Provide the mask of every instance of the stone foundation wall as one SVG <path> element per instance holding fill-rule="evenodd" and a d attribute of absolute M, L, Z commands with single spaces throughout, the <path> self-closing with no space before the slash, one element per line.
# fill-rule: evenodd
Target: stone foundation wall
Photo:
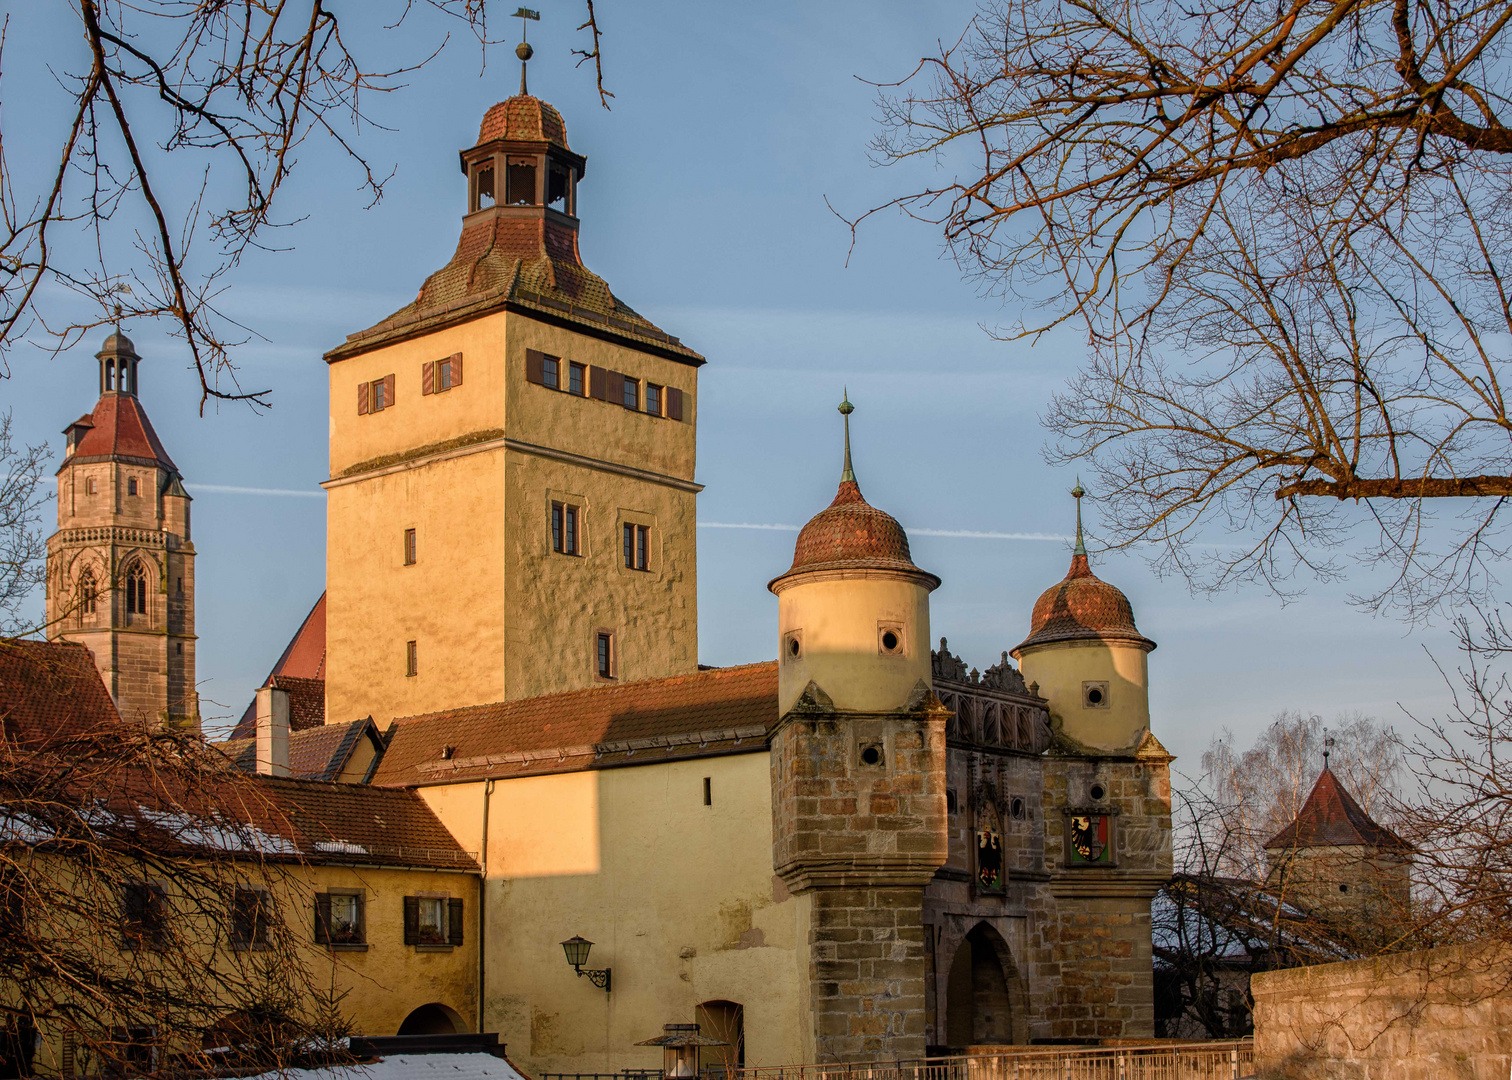
<path fill-rule="evenodd" d="M 1512 956 L 1473 947 L 1455 947 L 1258 974 L 1252 978 L 1258 1076 L 1276 1078 L 1335 1078 L 1347 1080 L 1506 1080 L 1512 1065 Z"/>

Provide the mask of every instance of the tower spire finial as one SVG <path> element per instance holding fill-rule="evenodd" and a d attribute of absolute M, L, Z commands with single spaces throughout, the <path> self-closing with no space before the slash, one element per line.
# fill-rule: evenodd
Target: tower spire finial
<path fill-rule="evenodd" d="M 1081 506 L 1081 499 L 1087 494 L 1082 487 L 1078 476 L 1075 487 L 1070 492 L 1076 501 L 1076 511 L 1077 515 L 1075 548 L 1073 555 L 1085 557 L 1087 553 L 1084 542 Z"/>
<path fill-rule="evenodd" d="M 1324 748 L 1323 752 L 1324 766 L 1325 771 L 1329 770 L 1329 761 L 1332 749 L 1335 744 L 1335 739 L 1327 734 L 1327 730 L 1325 726 L 1324 731 Z"/>
<path fill-rule="evenodd" d="M 521 19 L 522 25 L 522 40 L 515 50 L 517 56 L 521 62 L 521 73 L 520 96 L 528 96 L 526 72 L 527 61 L 533 56 L 533 50 L 527 39 L 527 33 L 528 21 L 539 21 L 540 13 L 524 7 L 520 7 L 513 16 Z"/>
<path fill-rule="evenodd" d="M 848 387 L 844 392 L 842 403 L 837 407 L 844 419 L 844 461 L 841 482 L 855 482 L 855 477 L 852 466 L 849 430 L 849 415 L 853 412 L 855 407 L 848 399 Z"/>

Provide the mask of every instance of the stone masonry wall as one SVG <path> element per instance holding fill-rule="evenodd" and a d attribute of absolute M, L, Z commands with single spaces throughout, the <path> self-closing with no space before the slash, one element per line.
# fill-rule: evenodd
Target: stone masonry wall
<path fill-rule="evenodd" d="M 1491 951 L 1462 946 L 1257 974 L 1252 979 L 1257 1075 L 1282 1080 L 1335 1080 L 1504 1080 L 1512 1067 L 1512 994 L 1508 994 L 1509 957 Z"/>

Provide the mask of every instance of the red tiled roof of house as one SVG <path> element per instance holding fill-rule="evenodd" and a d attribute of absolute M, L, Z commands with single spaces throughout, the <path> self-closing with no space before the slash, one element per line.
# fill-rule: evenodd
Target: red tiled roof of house
<path fill-rule="evenodd" d="M 1325 767 L 1295 820 L 1264 845 L 1266 850 L 1337 846 L 1359 846 L 1403 849 L 1411 846 L 1389 829 L 1376 823 L 1358 804 L 1330 770 Z"/>
<path fill-rule="evenodd" d="M 77 420 L 74 424 L 84 428 L 82 436 L 60 466 L 59 471 L 70 464 L 93 460 L 124 460 L 146 465 L 156 465 L 176 474 L 177 469 L 156 434 L 140 402 L 134 395 L 111 392 L 102 395 L 88 417 L 89 423 L 87 427 Z"/>
<path fill-rule="evenodd" d="M 0 638 L 0 731 L 11 744 L 21 748 L 50 739 L 98 731 L 122 723 L 119 714 L 99 674 L 91 651 L 81 644 Z"/>
<path fill-rule="evenodd" d="M 1092 573 L 1086 554 L 1079 550 L 1073 557 L 1069 571 L 1064 579 L 1040 595 L 1033 608 L 1030 635 L 1010 652 L 1018 660 L 1021 650 L 1036 645 L 1081 639 L 1128 642 L 1150 651 L 1157 646 L 1137 630 L 1130 602 L 1118 588 L 1098 578 Z"/>
<path fill-rule="evenodd" d="M 800 532 L 796 542 L 793 562 L 789 570 L 772 582 L 768 588 L 797 573 L 834 569 L 870 569 L 891 570 L 918 576 L 927 580 L 931 589 L 939 585 L 940 579 L 915 565 L 912 560 L 907 535 L 895 518 L 867 503 L 854 479 L 843 479 L 832 503 L 809 521 Z"/>
<path fill-rule="evenodd" d="M 765 749 L 767 732 L 777 720 L 777 667 L 775 661 L 736 667 L 702 670 L 692 674 L 452 710 L 397 720 L 389 733 L 389 744 L 372 783 L 383 785 L 425 785 L 476 779 L 653 763 L 670 759 Z"/>
<path fill-rule="evenodd" d="M 276 662 L 262 686 L 275 685 L 290 692 L 291 728 L 297 730 L 316 723 L 324 723 L 324 670 L 326 627 L 326 596 L 323 592 Z M 256 701 L 254 696 L 232 732 L 230 738 L 249 738 L 255 734 Z"/>
<path fill-rule="evenodd" d="M 341 776 L 365 734 L 381 744 L 381 737 L 370 719 L 364 719 L 343 723 L 323 724 L 291 732 L 289 739 L 289 774 L 296 779 L 335 781 Z M 251 773 L 256 771 L 256 731 L 251 737 L 236 737 L 216 745 L 240 771 Z"/>

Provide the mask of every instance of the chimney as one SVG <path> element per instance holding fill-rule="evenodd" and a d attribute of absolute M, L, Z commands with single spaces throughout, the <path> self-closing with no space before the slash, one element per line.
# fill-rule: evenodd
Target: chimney
<path fill-rule="evenodd" d="M 271 687 L 264 687 L 256 690 L 256 773 L 263 775 L 285 777 L 289 775 L 289 697 L 287 691 Z"/>

